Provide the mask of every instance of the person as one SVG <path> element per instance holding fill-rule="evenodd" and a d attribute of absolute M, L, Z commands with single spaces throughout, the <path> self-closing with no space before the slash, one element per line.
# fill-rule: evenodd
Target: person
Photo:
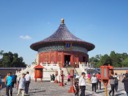
<path fill-rule="evenodd" d="M 53 74 L 50 75 L 51 81 L 51 82 L 55 81 L 55 75 Z"/>
<path fill-rule="evenodd" d="M 69 61 L 68 66 L 71 66 L 71 63 Z"/>
<path fill-rule="evenodd" d="M 64 83 L 64 79 L 65 75 L 64 73 L 62 76 L 63 83 Z"/>
<path fill-rule="evenodd" d="M 0 73 L 0 91 L 2 88 L 2 77 Z"/>
<path fill-rule="evenodd" d="M 18 75 L 14 74 L 14 84 L 18 83 L 17 82 L 17 76 Z"/>
<path fill-rule="evenodd" d="M 66 81 L 70 82 L 70 73 L 68 73 L 68 80 Z"/>
<path fill-rule="evenodd" d="M 21 92 L 22 96 L 24 96 L 25 92 L 25 85 L 26 79 L 25 78 L 25 74 L 23 72 L 21 79 L 20 77 L 17 85 L 18 85 L 18 91 L 17 96 L 21 96 L 20 95 Z"/>
<path fill-rule="evenodd" d="M 66 68 L 68 65 L 68 61 L 66 61 Z"/>
<path fill-rule="evenodd" d="M 31 82 L 31 75 L 30 77 L 29 72 L 27 72 L 25 76 L 26 81 L 25 86 L 25 93 L 28 94 L 30 82 Z"/>
<path fill-rule="evenodd" d="M 13 80 L 12 82 L 12 86 L 14 89 L 14 85 L 16 84 L 17 75 L 13 74 L 11 76 Z"/>
<path fill-rule="evenodd" d="M 76 78 L 76 73 L 74 71 L 74 78 Z"/>
<path fill-rule="evenodd" d="M 75 91 L 75 96 L 79 96 L 79 88 L 78 79 L 75 79 L 74 85 Z"/>
<path fill-rule="evenodd" d="M 96 74 L 97 80 L 97 84 L 96 88 L 101 90 L 101 74 L 99 73 Z M 98 87 L 99 85 L 99 89 Z"/>
<path fill-rule="evenodd" d="M 88 83 L 90 83 L 91 77 L 90 73 L 89 72 L 87 76 L 88 78 Z"/>
<path fill-rule="evenodd" d="M 115 76 L 115 90 L 117 93 L 118 87 L 118 82 L 119 78 L 117 74 L 116 72 L 114 78 Z"/>
<path fill-rule="evenodd" d="M 127 96 L 128 96 L 128 73 L 126 73 L 125 76 L 122 81 L 124 84 L 124 88 Z"/>
<path fill-rule="evenodd" d="M 55 81 L 55 76 L 56 75 L 52 74 L 52 80 Z"/>
<path fill-rule="evenodd" d="M 3 80 L 5 85 L 6 85 L 6 79 L 8 75 L 8 73 L 4 78 Z"/>
<path fill-rule="evenodd" d="M 80 96 L 85 96 L 86 84 L 85 72 L 82 72 L 81 77 L 79 79 L 79 85 L 81 92 Z"/>
<path fill-rule="evenodd" d="M 109 95 L 110 95 L 112 91 L 112 96 L 114 96 L 114 91 L 115 83 L 115 79 L 113 75 L 115 74 L 112 72 L 109 78 L 110 80 L 111 90 L 109 91 Z"/>
<path fill-rule="evenodd" d="M 92 87 L 92 91 L 95 91 L 96 93 L 96 90 L 97 78 L 95 74 L 93 74 L 93 76 L 91 78 Z"/>
<path fill-rule="evenodd" d="M 77 63 L 75 61 L 74 66 L 76 69 L 77 67 Z"/>
<path fill-rule="evenodd" d="M 10 71 L 7 75 L 6 80 L 6 94 L 7 96 L 12 96 L 12 90 L 13 92 L 12 87 L 12 81 L 13 81 L 11 76 L 11 72 Z M 10 92 L 10 95 L 9 94 Z"/>

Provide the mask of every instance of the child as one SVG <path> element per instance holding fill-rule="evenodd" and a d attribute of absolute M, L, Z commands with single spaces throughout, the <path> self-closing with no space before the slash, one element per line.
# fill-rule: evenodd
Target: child
<path fill-rule="evenodd" d="M 79 88 L 78 79 L 76 79 L 74 83 L 75 91 L 75 96 L 79 96 Z"/>

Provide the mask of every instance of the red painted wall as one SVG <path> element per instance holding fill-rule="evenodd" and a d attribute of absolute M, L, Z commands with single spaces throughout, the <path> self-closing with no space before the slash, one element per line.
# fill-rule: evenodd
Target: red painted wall
<path fill-rule="evenodd" d="M 85 62 L 89 61 L 88 60 L 88 54 L 83 53 L 79 52 L 70 52 L 66 51 L 68 52 L 63 51 L 65 52 L 57 51 L 52 51 L 48 52 L 43 52 L 39 53 L 39 63 L 42 63 L 40 62 L 45 63 L 45 62 L 52 63 L 59 63 L 62 68 L 64 65 L 64 55 L 70 55 L 70 62 L 73 67 L 76 61 L 77 65 L 79 62 L 83 62 L 83 58 L 85 58 Z"/>

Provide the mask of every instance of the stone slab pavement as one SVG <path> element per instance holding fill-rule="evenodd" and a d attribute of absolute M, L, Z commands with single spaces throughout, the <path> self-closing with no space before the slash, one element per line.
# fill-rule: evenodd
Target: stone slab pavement
<path fill-rule="evenodd" d="M 65 85 L 64 87 L 60 87 L 59 84 L 57 84 L 50 82 L 36 82 L 32 81 L 30 85 L 30 87 L 29 96 L 74 96 L 74 94 L 72 93 L 68 93 L 69 87 L 70 89 L 70 84 Z M 86 93 L 85 91 L 86 95 L 87 96 L 105 96 L 104 90 L 104 86 L 102 84 L 102 90 L 97 90 L 97 92 L 95 93 L 91 91 L 91 84 L 88 84 L 87 82 Z M 119 85 L 119 89 L 117 93 L 116 92 L 115 96 L 126 96 L 123 85 L 120 81 Z M 5 93 L 5 87 L 2 91 L 1 89 L 0 96 L 6 96 Z M 17 90 L 15 87 L 13 90 L 13 96 L 16 96 L 17 92 Z M 110 90 L 110 86 L 108 86 L 108 90 Z"/>

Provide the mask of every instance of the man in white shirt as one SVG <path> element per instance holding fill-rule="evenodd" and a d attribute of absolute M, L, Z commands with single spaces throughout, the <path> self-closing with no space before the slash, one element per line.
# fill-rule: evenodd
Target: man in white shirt
<path fill-rule="evenodd" d="M 21 78 L 19 79 L 18 84 L 18 91 L 17 96 L 21 96 L 20 95 L 21 92 L 22 96 L 24 96 L 25 90 L 25 80 L 26 82 L 25 78 L 25 74 L 23 73 Z"/>
<path fill-rule="evenodd" d="M 96 90 L 97 78 L 95 74 L 94 73 L 91 79 L 92 87 L 92 91 L 95 91 L 96 93 Z"/>
<path fill-rule="evenodd" d="M 29 72 L 27 72 L 25 77 L 26 81 L 25 86 L 25 93 L 28 94 L 30 82 L 31 82 L 31 75 L 30 77 Z"/>
<path fill-rule="evenodd" d="M 86 85 L 86 81 L 85 74 L 86 73 L 82 72 L 81 77 L 79 79 L 79 84 L 81 91 L 81 92 L 80 96 L 85 96 Z"/>

